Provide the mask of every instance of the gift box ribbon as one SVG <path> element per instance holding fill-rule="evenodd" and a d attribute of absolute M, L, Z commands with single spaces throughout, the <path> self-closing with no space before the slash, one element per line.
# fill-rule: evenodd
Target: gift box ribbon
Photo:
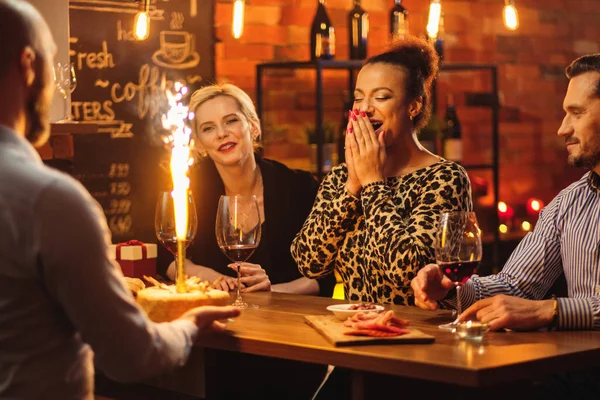
<path fill-rule="evenodd" d="M 134 246 L 141 246 L 142 248 L 142 259 L 146 259 L 147 257 L 147 248 L 145 243 L 138 240 L 130 240 L 130 241 L 119 243 L 116 246 L 116 259 L 119 260 L 121 259 L 121 247 Z"/>

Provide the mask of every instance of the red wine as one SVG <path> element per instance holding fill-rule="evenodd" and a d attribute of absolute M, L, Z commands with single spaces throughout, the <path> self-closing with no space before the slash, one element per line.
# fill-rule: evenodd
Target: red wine
<path fill-rule="evenodd" d="M 438 264 L 441 269 L 446 276 L 456 283 L 464 283 L 475 273 L 477 268 L 479 264 L 479 261 L 469 261 L 467 262 L 438 262 Z"/>
<path fill-rule="evenodd" d="M 177 244 L 177 240 L 174 236 L 174 238 L 159 238 L 159 240 L 164 246 L 166 248 L 174 255 L 178 254 L 177 253 L 178 248 Z M 184 240 L 184 247 L 187 248 L 191 242 L 190 240 L 186 240 L 185 242 Z"/>
<path fill-rule="evenodd" d="M 229 259 L 235 262 L 242 262 L 247 260 L 253 253 L 257 247 L 256 245 L 231 245 L 227 246 L 222 246 L 221 249 Z"/>

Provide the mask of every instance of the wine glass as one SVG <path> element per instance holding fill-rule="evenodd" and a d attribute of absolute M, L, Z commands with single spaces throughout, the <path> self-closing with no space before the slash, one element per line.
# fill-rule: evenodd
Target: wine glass
<path fill-rule="evenodd" d="M 71 118 L 71 114 L 68 108 L 67 100 L 69 94 L 73 93 L 77 85 L 77 79 L 76 79 L 74 63 L 69 63 L 65 64 L 57 63 L 53 68 L 55 87 L 63 95 L 63 102 L 64 116 L 63 121 L 69 121 Z"/>
<path fill-rule="evenodd" d="M 461 314 L 460 286 L 474 274 L 481 260 L 482 255 L 481 232 L 474 212 L 455 211 L 453 212 L 445 212 L 441 215 L 435 241 L 435 252 L 436 262 L 444 274 L 451 279 L 456 287 L 457 301 L 457 315 Z M 457 324 L 457 319 L 451 323 L 440 325 L 439 329 L 454 330 Z"/>
<path fill-rule="evenodd" d="M 170 191 L 164 191 L 159 193 L 155 213 L 155 232 L 158 239 L 174 256 L 177 262 L 177 248 L 178 250 L 175 222 L 174 200 Z M 195 237 L 198 224 L 195 203 L 191 192 L 188 192 L 187 209 L 188 207 L 188 224 L 184 246 L 186 249 Z"/>
<path fill-rule="evenodd" d="M 261 236 L 261 219 L 257 200 L 255 196 L 221 196 L 219 202 L 217 213 L 215 229 L 217 241 L 220 248 L 227 257 L 236 264 L 237 274 L 237 280 L 236 299 L 233 304 L 241 308 L 257 308 L 257 305 L 248 304 L 243 301 L 241 294 L 241 276 L 240 269 L 241 263 L 245 261 L 252 255 L 259 244 Z"/>

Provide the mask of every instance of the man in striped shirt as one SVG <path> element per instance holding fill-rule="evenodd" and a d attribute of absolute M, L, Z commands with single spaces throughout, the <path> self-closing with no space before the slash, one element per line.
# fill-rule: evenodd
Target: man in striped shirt
<path fill-rule="evenodd" d="M 534 330 L 544 328 L 567 329 L 600 329 L 600 213 L 600 53 L 577 58 L 565 71 L 570 80 L 563 105 L 566 114 L 557 134 L 564 138 L 569 155 L 568 160 L 571 166 L 584 167 L 590 170 L 579 180 L 560 192 L 542 212 L 534 231 L 528 234 L 519 244 L 500 273 L 486 277 L 474 276 L 461 287 L 461 307 L 468 307 L 460 316 L 461 321 L 475 318 L 488 324 L 493 331 L 505 328 L 519 330 Z M 456 298 L 450 291 L 453 287 L 452 281 L 444 275 L 437 265 L 431 264 L 421 270 L 412 282 L 416 305 L 425 309 L 436 309 L 440 300 L 456 306 Z M 563 273 L 568 285 L 568 297 L 543 300 L 545 294 Z"/>

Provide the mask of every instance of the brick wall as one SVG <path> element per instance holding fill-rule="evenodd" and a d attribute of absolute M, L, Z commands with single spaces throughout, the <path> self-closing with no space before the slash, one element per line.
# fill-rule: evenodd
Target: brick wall
<path fill-rule="evenodd" d="M 599 51 L 600 25 L 600 0 L 516 0 L 520 18 L 520 28 L 515 32 L 508 31 L 501 22 L 503 0 L 475 0 L 463 1 L 443 0 L 446 30 L 445 53 L 447 62 L 498 63 L 501 104 L 500 197 L 510 203 L 521 203 L 533 195 L 547 202 L 562 188 L 584 172 L 567 167 L 563 141 L 555 134 L 563 116 L 561 106 L 567 83 L 562 70 L 577 55 Z M 216 70 L 218 79 L 231 81 L 255 96 L 255 67 L 257 63 L 276 60 L 307 60 L 309 55 L 309 29 L 316 7 L 317 0 L 247 0 L 246 21 L 243 36 L 237 41 L 231 35 L 232 0 L 217 0 L 215 28 L 218 40 L 216 51 Z M 265 114 L 262 122 L 269 127 L 266 131 L 267 153 L 281 143 L 294 143 L 286 154 L 271 151 L 274 156 L 296 156 L 306 154 L 304 128 L 314 120 L 313 77 L 308 70 L 296 73 L 279 72 L 265 79 Z M 488 90 L 490 82 L 484 73 L 457 73 L 440 77 L 440 93 L 451 91 L 456 94 L 459 115 L 464 126 L 465 162 L 486 162 L 491 154 L 489 136 L 489 112 L 483 109 L 465 107 L 463 92 L 468 91 Z M 388 21 L 387 13 L 393 0 L 363 0 L 362 5 L 370 14 L 371 27 L 369 43 L 369 55 L 379 53 L 387 43 Z M 325 74 L 325 118 L 334 122 L 340 121 L 347 80 L 345 73 L 329 72 Z M 337 59 L 347 59 L 347 11 L 352 7 L 352 0 L 327 0 L 328 13 L 336 30 L 337 46 Z M 413 34 L 424 34 L 428 10 L 428 0 L 403 0 L 410 13 L 410 29 Z M 439 106 L 444 107 L 442 95 Z"/>

